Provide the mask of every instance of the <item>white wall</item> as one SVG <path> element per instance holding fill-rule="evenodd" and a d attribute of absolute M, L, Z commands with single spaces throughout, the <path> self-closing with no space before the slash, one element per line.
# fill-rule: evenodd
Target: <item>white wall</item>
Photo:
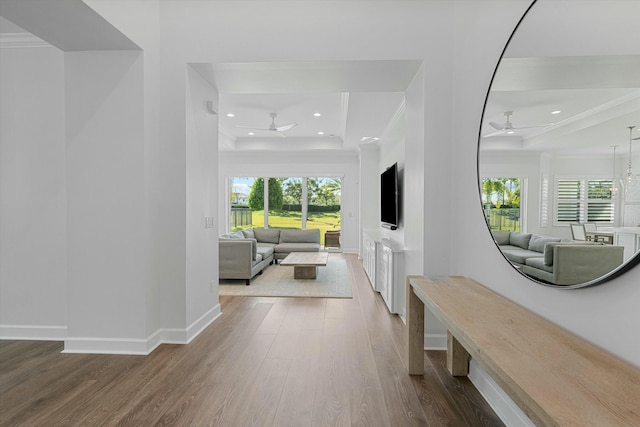
<path fill-rule="evenodd" d="M 640 269 L 636 268 L 604 285 L 569 291 L 541 286 L 527 280 L 506 263 L 495 247 L 479 211 L 475 153 L 483 104 L 494 68 L 502 49 L 528 2 L 476 2 L 460 2 L 456 16 L 458 29 L 455 33 L 455 68 L 456 74 L 453 95 L 456 124 L 453 128 L 454 151 L 456 184 L 452 190 L 456 195 L 451 225 L 454 241 L 470 243 L 458 246 L 452 273 L 469 276 L 522 305 L 640 367 L 640 341 L 628 338 L 634 336 L 634 328 L 640 321 L 640 312 L 636 308 L 640 295 Z M 587 36 L 599 37 L 599 33 L 588 29 L 597 27 L 600 20 L 597 14 L 583 20 L 575 18 L 582 14 L 559 14 L 555 2 L 539 1 L 534 7 L 546 5 L 550 7 L 545 29 L 533 38 L 531 44 L 538 47 L 555 48 L 559 43 L 552 41 L 559 36 L 552 28 L 575 37 L 578 47 L 590 45 Z M 609 22 L 611 31 L 633 30 L 634 13 L 628 14 L 629 23 L 622 23 L 623 16 L 611 22 L 612 3 L 606 2 L 574 2 L 566 1 L 561 3 L 563 8 L 573 3 L 582 13 L 589 9 L 586 5 L 604 5 L 607 12 L 601 18 Z M 637 35 L 628 32 L 627 38 L 611 41 L 611 48 L 630 47 L 630 40 L 637 40 Z M 635 2 L 621 2 L 630 6 Z"/>
<path fill-rule="evenodd" d="M 424 275 L 424 232 L 425 226 L 424 217 L 415 214 L 427 209 L 424 190 L 425 174 L 424 168 L 425 148 L 424 142 L 425 126 L 424 107 L 425 103 L 424 92 L 424 63 L 405 93 L 406 107 L 406 115 L 405 168 L 403 180 L 404 188 L 403 202 L 404 206 L 404 266 L 406 275 Z"/>
<path fill-rule="evenodd" d="M 67 203 L 67 276 L 68 336 L 65 341 L 65 351 L 90 351 L 93 345 L 101 348 L 105 339 L 120 343 L 127 338 L 140 340 L 141 348 L 145 348 L 147 301 L 147 266 L 145 216 L 143 101 L 143 70 L 142 55 L 138 52 L 66 52 L 65 57 Z"/>
<path fill-rule="evenodd" d="M 187 221 L 186 226 L 187 240 L 186 263 L 186 323 L 190 339 L 220 313 L 218 301 L 218 249 L 216 228 L 205 228 L 205 218 L 213 219 L 217 216 L 218 196 L 217 186 L 218 140 L 218 117 L 209 113 L 206 107 L 207 102 L 212 101 L 217 112 L 218 95 L 215 89 L 208 83 L 191 67 L 187 67 L 187 112 L 187 127 L 186 131 L 187 151 L 187 207 Z"/>
<path fill-rule="evenodd" d="M 219 157 L 219 171 L 218 192 L 222 195 L 229 193 L 226 188 L 229 177 L 290 177 L 311 176 L 342 177 L 341 234 L 341 244 L 343 251 L 357 253 L 359 246 L 359 222 L 358 218 L 359 206 L 359 173 L 358 154 L 354 152 L 333 153 L 326 151 L 302 152 L 289 152 L 285 151 L 269 152 L 237 152 L 221 151 Z M 227 212 L 228 206 L 221 202 L 218 209 L 219 227 L 220 231 L 225 233 Z"/>
<path fill-rule="evenodd" d="M 53 339 L 63 339 L 66 335 L 66 204 L 64 82 L 64 58 L 62 52 L 52 47 L 36 48 L 0 48 L 0 162 L 0 337 L 27 337 Z"/>

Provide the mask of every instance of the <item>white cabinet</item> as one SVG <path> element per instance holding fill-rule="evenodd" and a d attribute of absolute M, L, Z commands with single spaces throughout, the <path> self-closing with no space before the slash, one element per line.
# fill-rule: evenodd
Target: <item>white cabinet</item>
<path fill-rule="evenodd" d="M 640 227 L 622 227 L 620 228 L 613 228 L 614 236 L 614 244 L 617 246 L 624 246 L 624 262 L 626 262 L 640 250 Z"/>
<path fill-rule="evenodd" d="M 403 259 L 403 251 L 395 247 L 389 242 L 383 239 L 380 246 L 380 261 L 378 265 L 380 271 L 378 276 L 379 282 L 379 290 L 390 312 L 399 314 L 401 318 L 405 319 L 406 284 L 405 286 Z"/>
<path fill-rule="evenodd" d="M 377 280 L 377 264 L 379 243 L 375 236 L 363 231 L 363 266 L 365 271 L 374 290 L 379 292 Z"/>

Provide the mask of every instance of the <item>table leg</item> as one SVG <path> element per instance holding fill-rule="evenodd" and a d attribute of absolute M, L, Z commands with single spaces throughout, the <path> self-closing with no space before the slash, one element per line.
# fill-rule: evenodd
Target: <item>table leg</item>
<path fill-rule="evenodd" d="M 294 279 L 316 279 L 317 275 L 317 266 L 294 266 Z"/>
<path fill-rule="evenodd" d="M 408 276 L 406 282 L 406 291 L 407 299 L 406 306 L 407 326 L 406 328 L 408 336 L 407 335 L 408 354 L 407 367 L 410 375 L 424 375 L 424 304 L 414 292 L 410 282 L 412 276 Z"/>
<path fill-rule="evenodd" d="M 467 351 L 451 333 L 447 330 L 447 368 L 452 376 L 467 376 L 469 371 L 469 364 L 470 356 Z"/>

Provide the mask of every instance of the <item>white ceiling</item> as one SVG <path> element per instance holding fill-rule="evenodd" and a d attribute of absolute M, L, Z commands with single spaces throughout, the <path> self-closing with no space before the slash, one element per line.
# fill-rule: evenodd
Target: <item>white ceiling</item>
<path fill-rule="evenodd" d="M 404 106 L 404 93 L 421 65 L 421 61 L 411 60 L 379 61 L 270 62 L 233 64 L 191 64 L 202 76 L 218 89 L 220 94 L 218 107 L 221 149 L 226 150 L 258 149 L 285 150 L 328 149 L 355 150 L 360 143 L 377 143 L 390 135 Z M 271 125 L 270 113 L 277 113 L 276 126 L 297 123 L 293 128 L 283 133 L 264 130 Z"/>
<path fill-rule="evenodd" d="M 621 28 L 612 25 L 608 34 L 581 31 L 567 35 L 553 19 L 560 19 L 556 7 L 544 14 L 544 8 L 533 8 L 539 14 L 526 17 L 509 46 L 492 83 L 480 133 L 484 135 L 495 132 L 488 122 L 505 122 L 504 111 L 513 111 L 511 121 L 515 127 L 533 126 L 553 122 L 551 126 L 518 130 L 513 134 L 481 138 L 481 149 L 535 150 L 559 154 L 611 153 L 611 145 L 627 146 L 629 138 L 627 126 L 636 125 L 634 137 L 640 136 L 640 43 L 631 43 L 626 31 L 609 44 L 602 41 Z M 418 60 L 384 60 L 380 61 L 329 61 L 191 64 L 202 76 L 216 87 L 220 94 L 218 109 L 222 150 L 256 149 L 260 150 L 339 149 L 353 150 L 368 137 L 387 138 L 401 136 L 405 91 L 423 62 Z M 137 47 L 87 6 L 74 0 L 59 0 L 55 2 L 38 2 L 39 14 L 29 9 L 37 3 L 17 0 L 3 0 L 1 13 L 12 21 L 0 18 L 0 33 L 17 33 L 23 28 L 38 28 L 38 36 L 63 50 L 114 48 L 129 49 Z M 255 131 L 253 136 L 237 125 L 265 128 L 271 124 L 270 113 L 277 113 L 276 125 L 298 123 L 284 135 L 266 131 Z M 92 25 L 95 40 L 75 37 L 77 33 L 88 33 L 77 25 Z M 68 22 L 64 26 L 46 24 L 53 21 Z M 572 23 L 575 27 L 581 18 L 574 14 Z M 582 18 L 583 26 L 589 27 L 590 19 Z M 626 8 L 639 6 L 635 2 L 625 4 Z M 559 115 L 550 115 L 553 110 L 561 110 Z M 542 36 L 539 29 L 542 24 L 546 28 Z M 573 43 L 563 41 L 574 37 Z M 577 51 L 580 56 L 568 56 Z M 51 4 L 43 11 L 44 3 Z"/>
<path fill-rule="evenodd" d="M 612 153 L 612 145 L 619 145 L 626 150 L 629 140 L 629 126 L 637 126 L 632 137 L 640 137 L 640 56 L 615 56 L 532 58 L 511 58 L 503 59 L 496 74 L 487 102 L 481 135 L 481 148 L 486 149 L 529 150 L 560 154 L 591 154 Z M 523 127 L 527 129 L 516 129 L 513 134 L 504 133 L 494 136 L 495 130 L 488 122 L 505 123 L 505 111 L 514 111 L 510 119 L 514 127 Z M 527 128 L 550 123 L 552 125 Z M 561 111 L 554 115 L 551 111 Z"/>
<path fill-rule="evenodd" d="M 18 28 L 23 28 L 41 39 L 63 51 L 116 50 L 139 50 L 139 47 L 85 3 L 77 0 L 36 1 L 14 0 L 2 0 L 0 7 L 0 13 L 5 19 L 0 20 L 0 33 L 16 33 Z M 82 37 L 77 36 L 82 33 Z"/>
<path fill-rule="evenodd" d="M 481 137 L 481 149 L 530 150 L 562 156 L 587 156 L 612 155 L 612 145 L 620 145 L 620 152 L 626 152 L 629 145 L 629 126 L 636 126 L 634 137 L 640 136 L 640 59 L 640 46 L 637 27 L 634 23 L 640 11 L 640 1 L 585 2 L 579 0 L 539 1 L 534 4 L 514 33 L 499 65 L 493 81 L 485 110 L 481 134 L 486 135 L 495 131 L 488 122 L 505 122 L 504 111 L 513 111 L 511 121 L 515 127 L 555 123 L 551 126 L 516 131 L 514 135 L 501 135 L 494 137 Z M 556 110 L 562 111 L 555 116 L 550 113 Z"/>

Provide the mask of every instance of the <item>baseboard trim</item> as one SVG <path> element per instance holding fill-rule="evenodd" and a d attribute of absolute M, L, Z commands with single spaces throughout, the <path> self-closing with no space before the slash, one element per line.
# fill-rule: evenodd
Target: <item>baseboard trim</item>
<path fill-rule="evenodd" d="M 218 304 L 203 315 L 186 328 L 166 328 L 158 330 L 145 339 L 113 338 L 114 339 L 102 338 L 80 337 L 65 338 L 63 353 L 106 354 L 148 355 L 161 344 L 188 344 L 222 314 L 220 304 Z"/>
<path fill-rule="evenodd" d="M 61 326 L 29 325 L 0 325 L 0 339 L 7 340 L 32 340 L 55 341 L 63 341 L 67 335 L 67 326 Z"/>
<path fill-rule="evenodd" d="M 526 415 L 501 388 L 476 360 L 470 359 L 468 378 L 502 421 L 508 426 L 512 427 L 536 427 Z M 425 334 L 425 350 L 447 350 L 447 333 L 443 334 Z"/>
<path fill-rule="evenodd" d="M 445 350 L 446 352 L 447 346 L 447 334 L 425 334 L 424 339 L 424 350 Z"/>
<path fill-rule="evenodd" d="M 134 355 L 147 355 L 151 352 L 148 349 L 148 339 L 116 338 L 71 337 L 64 340 L 64 348 L 62 352 L 66 354 L 72 353 L 87 354 L 111 354 Z"/>
<path fill-rule="evenodd" d="M 469 366 L 469 372 L 468 377 L 473 384 L 498 416 L 507 426 L 520 427 L 535 427 L 535 425 L 526 415 L 501 388 L 482 367 L 477 361 L 471 359 Z"/>
<path fill-rule="evenodd" d="M 222 313 L 220 303 L 215 306 L 206 313 L 194 322 L 187 328 L 186 333 L 186 344 L 190 343 L 193 339 L 199 335 L 203 330 L 220 317 Z"/>

